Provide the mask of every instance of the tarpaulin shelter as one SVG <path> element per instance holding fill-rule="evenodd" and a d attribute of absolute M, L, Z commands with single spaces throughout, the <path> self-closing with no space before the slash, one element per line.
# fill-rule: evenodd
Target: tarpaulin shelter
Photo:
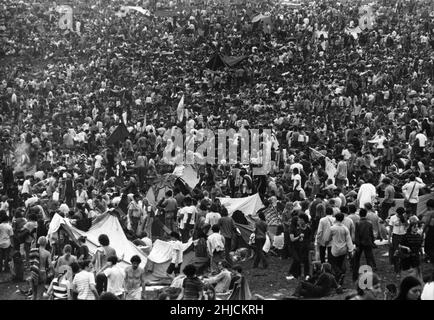
<path fill-rule="evenodd" d="M 243 212 L 245 216 L 249 216 L 256 217 L 257 212 L 264 207 L 264 205 L 258 193 L 251 196 L 242 198 L 218 198 L 223 206 L 225 206 L 228 211 L 229 215 L 231 215 L 238 210 Z"/>
<path fill-rule="evenodd" d="M 97 238 L 102 234 L 106 234 L 110 241 L 110 246 L 114 248 L 119 259 L 121 259 L 120 266 L 124 268 L 130 265 L 130 260 L 132 256 L 137 255 L 142 259 L 141 266 L 144 267 L 147 261 L 147 258 L 143 252 L 136 246 L 128 240 L 117 217 L 114 216 L 107 212 L 99 216 L 93 221 L 92 226 L 86 233 L 73 226 L 69 220 L 64 218 L 58 214 L 55 214 L 49 226 L 48 235 L 48 239 L 51 243 L 61 227 L 75 243 L 80 236 L 86 236 L 86 245 L 88 246 L 90 254 L 94 255 L 100 245 Z"/>
<path fill-rule="evenodd" d="M 207 69 L 216 70 L 226 67 L 233 68 L 244 60 L 248 58 L 248 56 L 237 56 L 239 57 L 220 55 L 222 54 L 214 54 L 205 66 Z"/>
<path fill-rule="evenodd" d="M 255 226 L 255 219 L 257 219 L 257 214 L 260 210 L 265 208 L 264 204 L 263 204 L 259 194 L 256 194 L 251 196 L 243 198 L 218 198 L 223 206 L 228 210 L 229 215 L 233 217 L 236 226 L 241 234 L 241 238 L 238 244 L 238 247 L 248 247 L 249 237 L 254 232 Z M 244 217 L 237 217 L 232 214 L 236 211 L 241 211 L 244 215 Z M 269 241 L 270 239 L 266 240 Z"/>
<path fill-rule="evenodd" d="M 156 283 L 166 282 L 170 283 L 172 279 L 167 276 L 167 269 L 170 263 L 172 258 L 173 246 L 171 242 L 164 241 L 157 239 L 154 243 L 151 251 L 148 257 L 146 268 L 148 272 L 146 276 L 146 280 L 155 284 Z M 183 269 L 183 267 L 190 263 L 194 259 L 193 242 L 191 238 L 187 243 L 182 243 L 183 251 L 183 262 L 181 266 L 181 272 Z"/>
<path fill-rule="evenodd" d="M 122 123 L 120 123 L 107 140 L 106 142 L 108 146 L 109 145 L 115 144 L 118 142 L 122 142 L 126 139 L 128 138 L 129 134 L 127 127 Z"/>

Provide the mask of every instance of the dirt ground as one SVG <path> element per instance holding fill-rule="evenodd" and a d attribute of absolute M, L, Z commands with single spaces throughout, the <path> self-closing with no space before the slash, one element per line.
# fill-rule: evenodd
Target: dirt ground
<path fill-rule="evenodd" d="M 279 299 L 291 295 L 294 291 L 297 285 L 297 280 L 288 281 L 285 277 L 290 267 L 291 260 L 281 260 L 274 256 L 269 258 L 269 268 L 265 270 L 261 269 L 252 269 L 252 260 L 241 263 L 249 284 L 252 294 L 258 294 L 267 299 Z M 374 251 L 378 269 L 377 273 L 381 277 L 383 289 L 388 283 L 393 283 L 399 286 L 399 281 L 396 277 L 392 267 L 389 263 L 388 256 L 384 256 L 388 251 L 387 245 L 380 246 Z M 25 300 L 26 297 L 17 292 L 18 286 L 25 287 L 25 283 L 10 282 L 10 274 L 0 273 L 0 300 Z M 333 294 L 323 300 L 341 300 L 354 291 L 354 285 L 351 280 L 351 276 L 348 264 L 347 275 L 345 278 L 344 289 L 344 293 L 339 295 Z M 434 269 L 432 265 L 424 263 L 422 264 L 423 276 L 430 275 Z M 361 264 L 365 261 L 363 256 Z"/>

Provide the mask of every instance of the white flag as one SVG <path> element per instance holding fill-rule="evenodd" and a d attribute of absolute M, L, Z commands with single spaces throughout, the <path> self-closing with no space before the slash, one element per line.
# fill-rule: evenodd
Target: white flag
<path fill-rule="evenodd" d="M 178 122 L 182 122 L 184 117 L 184 95 L 183 95 L 180 100 L 178 104 L 177 111 Z"/>

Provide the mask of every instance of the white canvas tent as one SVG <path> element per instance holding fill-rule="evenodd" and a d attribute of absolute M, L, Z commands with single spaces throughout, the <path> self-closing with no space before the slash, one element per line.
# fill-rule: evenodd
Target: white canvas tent
<path fill-rule="evenodd" d="M 87 238 L 86 244 L 88 247 L 91 255 L 94 255 L 99 246 L 98 237 L 102 234 L 106 234 L 110 241 L 110 246 L 114 248 L 116 251 L 118 258 L 122 258 L 120 265 L 123 267 L 130 265 L 130 260 L 132 256 L 137 255 L 142 259 L 141 266 L 144 267 L 147 262 L 147 257 L 140 249 L 127 239 L 117 218 L 109 213 L 103 213 L 87 232 L 82 231 L 74 227 L 69 220 L 62 217 L 58 214 L 55 214 L 50 224 L 48 234 L 48 240 L 52 239 L 54 234 L 58 231 L 60 227 L 68 228 L 75 237 L 86 236 Z"/>
<path fill-rule="evenodd" d="M 148 263 L 146 269 L 151 272 L 147 276 L 147 281 L 152 282 L 157 282 L 166 280 L 170 280 L 167 276 L 166 271 L 171 261 L 173 249 L 172 243 L 157 239 L 154 243 L 151 251 L 148 257 Z M 183 262 L 181 266 L 181 273 L 184 266 L 190 263 L 194 257 L 194 251 L 190 250 L 192 246 L 193 241 L 190 237 L 190 239 L 187 243 L 183 243 Z"/>
<path fill-rule="evenodd" d="M 244 215 L 256 217 L 257 212 L 261 209 L 265 207 L 261 200 L 259 194 L 255 194 L 249 197 L 239 198 L 218 198 L 223 206 L 225 206 L 228 211 L 229 215 L 230 215 L 237 210 L 243 211 Z"/>

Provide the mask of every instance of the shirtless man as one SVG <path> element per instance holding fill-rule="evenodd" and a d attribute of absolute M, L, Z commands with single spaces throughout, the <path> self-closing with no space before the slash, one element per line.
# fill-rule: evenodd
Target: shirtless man
<path fill-rule="evenodd" d="M 145 272 L 143 268 L 139 267 L 141 260 L 139 256 L 136 255 L 130 258 L 131 266 L 128 266 L 125 270 L 125 278 L 124 285 L 126 292 L 126 300 L 145 300 Z"/>

